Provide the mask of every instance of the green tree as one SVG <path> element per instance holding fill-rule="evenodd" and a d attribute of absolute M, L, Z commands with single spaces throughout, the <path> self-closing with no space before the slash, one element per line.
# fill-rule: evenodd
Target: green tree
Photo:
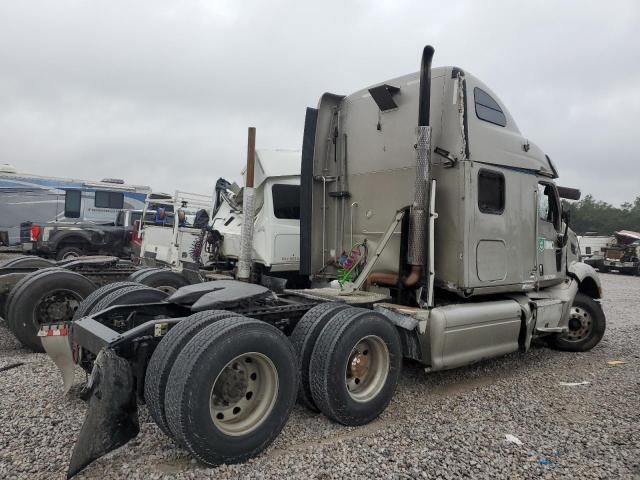
<path fill-rule="evenodd" d="M 586 195 L 582 200 L 570 204 L 572 215 L 571 223 L 573 228 L 578 234 L 593 233 L 604 235 L 611 235 L 614 231 L 625 230 L 640 231 L 640 196 L 636 197 L 633 203 L 625 202 L 620 207 L 616 207 L 606 202 L 594 199 L 593 195 Z"/>

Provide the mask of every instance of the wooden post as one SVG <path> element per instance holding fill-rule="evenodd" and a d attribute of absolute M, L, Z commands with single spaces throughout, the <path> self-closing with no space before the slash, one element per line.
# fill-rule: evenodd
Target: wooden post
<path fill-rule="evenodd" d="M 255 153 L 256 127 L 249 127 L 248 130 L 247 162 L 247 164 L 245 175 L 245 187 L 254 187 Z"/>

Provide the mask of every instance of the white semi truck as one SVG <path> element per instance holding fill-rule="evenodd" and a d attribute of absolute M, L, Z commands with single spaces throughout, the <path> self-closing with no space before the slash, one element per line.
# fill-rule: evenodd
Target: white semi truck
<path fill-rule="evenodd" d="M 234 276 L 241 253 L 241 235 L 246 216 L 243 203 L 243 189 L 220 178 L 216 186 L 215 197 L 211 197 L 178 191 L 173 197 L 150 195 L 145 209 L 154 215 L 144 214 L 145 222 L 141 230 L 142 240 L 140 258 L 142 264 L 149 267 L 164 266 L 184 275 L 194 284 L 211 274 Z M 252 280 L 259 282 L 265 277 L 296 280 L 299 268 L 300 168 L 300 152 L 285 150 L 255 150 L 255 211 L 253 219 L 254 232 L 251 253 Z M 194 223 L 196 212 L 205 210 L 206 225 L 199 221 Z M 188 221 L 182 224 L 177 220 L 179 210 L 186 212 Z M 166 220 L 158 221 L 156 213 L 160 209 L 166 210 Z"/>
<path fill-rule="evenodd" d="M 255 199 L 254 231 L 251 255 L 254 280 L 259 281 L 263 275 L 278 278 L 296 280 L 299 268 L 300 225 L 300 152 L 287 150 L 264 150 L 260 149 L 255 151 L 255 177 L 254 181 Z M 206 267 L 210 266 L 215 270 L 234 271 L 241 254 L 241 237 L 245 216 L 243 205 L 243 189 L 225 190 L 219 197 L 210 226 L 205 248 L 201 256 L 202 264 Z"/>
<path fill-rule="evenodd" d="M 82 366 L 92 373 L 87 387 L 88 410 L 67 471 L 71 477 L 97 458 L 138 434 L 137 403 L 143 400 L 160 428 L 201 462 L 211 465 L 244 461 L 265 449 L 282 430 L 297 398 L 309 408 L 349 427 L 366 424 L 383 412 L 393 396 L 405 356 L 423 364 L 427 372 L 448 369 L 531 348 L 533 338 L 539 338 L 553 348 L 569 351 L 589 351 L 603 338 L 606 320 L 600 302 L 602 292 L 597 272 L 579 260 L 578 244 L 567 213 L 561 210 L 560 196 L 577 200 L 580 192 L 556 186 L 558 171 L 549 158 L 519 131 L 511 114 L 495 93 L 472 74 L 454 66 L 431 69 L 432 47 L 424 47 L 420 72 L 388 80 L 349 95 L 323 94 L 316 109 L 307 109 L 301 161 L 300 269 L 313 283 L 313 288 L 289 290 L 277 294 L 262 286 L 228 279 L 183 287 L 162 302 L 117 306 L 93 312 L 71 323 L 41 329 L 44 348 L 61 343 L 81 352 Z M 250 182 L 242 199 L 251 201 L 255 193 Z"/>

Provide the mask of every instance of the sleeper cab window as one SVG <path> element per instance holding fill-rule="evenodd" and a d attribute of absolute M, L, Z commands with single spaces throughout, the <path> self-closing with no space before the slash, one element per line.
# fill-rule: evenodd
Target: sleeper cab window
<path fill-rule="evenodd" d="M 481 169 L 478 173 L 478 209 L 483 213 L 499 215 L 503 213 L 505 205 L 505 179 L 503 173 L 485 169 Z"/>
<path fill-rule="evenodd" d="M 475 109 L 477 117 L 482 120 L 502 127 L 506 127 L 506 118 L 500 106 L 490 95 L 480 88 L 476 87 L 474 89 Z"/>
<path fill-rule="evenodd" d="M 124 199 L 124 194 L 119 192 L 99 191 L 95 191 L 95 208 L 123 209 Z"/>
<path fill-rule="evenodd" d="M 290 219 L 299 220 L 300 216 L 300 185 L 282 184 L 274 184 L 272 187 L 272 191 L 274 216 L 279 219 Z"/>

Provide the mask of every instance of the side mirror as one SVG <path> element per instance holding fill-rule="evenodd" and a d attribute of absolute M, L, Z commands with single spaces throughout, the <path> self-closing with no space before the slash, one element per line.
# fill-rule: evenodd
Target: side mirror
<path fill-rule="evenodd" d="M 565 228 L 564 233 L 560 240 L 561 242 L 561 248 L 563 248 L 567 245 L 568 241 L 568 233 L 569 227 L 571 220 L 571 211 L 569 207 L 565 206 L 563 208 L 561 217 L 565 224 Z"/>
<path fill-rule="evenodd" d="M 566 205 L 563 209 L 562 214 L 562 219 L 565 223 L 567 227 L 570 224 L 571 220 L 571 209 L 567 206 Z"/>
<path fill-rule="evenodd" d="M 569 200 L 576 200 L 574 201 L 580 200 L 581 194 L 580 190 L 578 189 L 567 187 L 557 186 L 557 190 L 560 197 L 561 198 Z"/>

